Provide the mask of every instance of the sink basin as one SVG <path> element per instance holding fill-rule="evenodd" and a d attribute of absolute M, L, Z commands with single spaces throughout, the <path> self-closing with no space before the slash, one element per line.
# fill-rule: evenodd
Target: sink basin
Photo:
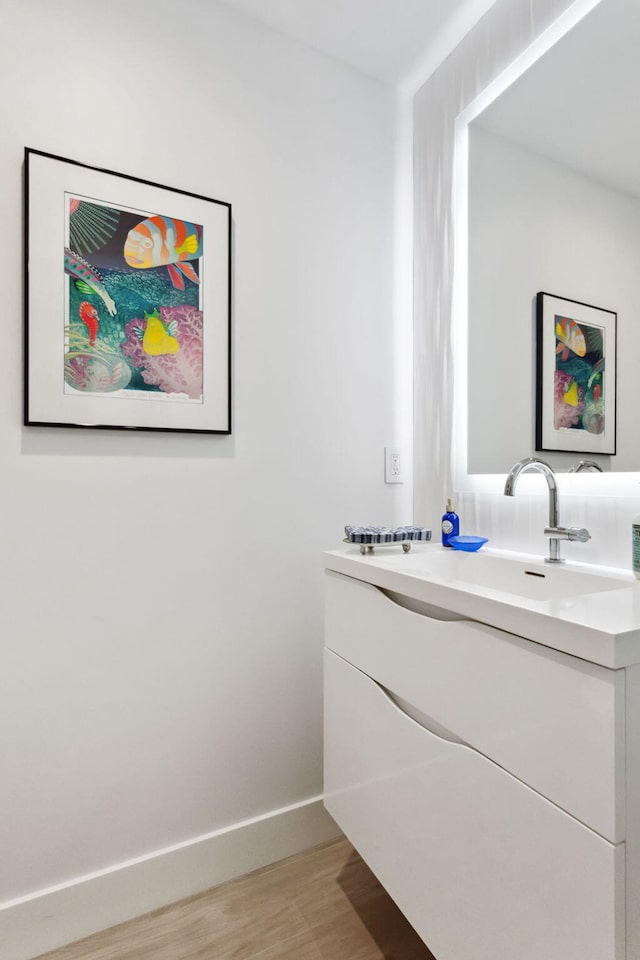
<path fill-rule="evenodd" d="M 474 620 L 614 669 L 640 663 L 640 584 L 629 572 L 608 568 L 593 568 L 575 562 L 548 564 L 538 558 L 496 550 L 467 553 L 445 549 L 436 543 L 415 546 L 406 554 L 381 550 L 361 557 L 356 547 L 325 552 L 325 565 L 328 570 L 367 582 L 385 592 L 392 602 L 402 602 L 408 609 L 434 619 L 445 619 L 443 611 L 457 619 Z"/>
<path fill-rule="evenodd" d="M 440 581 L 452 587 L 460 586 L 491 590 L 533 600 L 550 601 L 622 589 L 628 586 L 629 578 L 624 576 L 602 576 L 576 570 L 562 564 L 530 563 L 485 553 L 466 553 L 435 548 L 425 553 L 379 558 L 380 566 L 401 567 L 402 572 L 410 576 Z"/>

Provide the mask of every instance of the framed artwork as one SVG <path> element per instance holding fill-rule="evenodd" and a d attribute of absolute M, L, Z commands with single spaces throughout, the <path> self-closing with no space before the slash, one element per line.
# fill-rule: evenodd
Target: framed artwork
<path fill-rule="evenodd" d="M 540 292 L 537 296 L 536 444 L 536 450 L 615 455 L 616 451 L 616 312 L 599 308 L 577 301 Z"/>
<path fill-rule="evenodd" d="M 227 434 L 231 432 L 231 204 L 26 148 L 25 155 L 25 425 L 154 430 Z"/>

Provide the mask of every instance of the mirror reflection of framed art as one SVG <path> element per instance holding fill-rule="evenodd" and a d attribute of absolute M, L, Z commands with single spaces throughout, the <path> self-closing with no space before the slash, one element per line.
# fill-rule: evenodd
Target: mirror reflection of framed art
<path fill-rule="evenodd" d="M 536 421 L 536 450 L 615 455 L 616 451 L 616 312 L 600 308 L 574 300 L 540 292 L 537 296 Z"/>

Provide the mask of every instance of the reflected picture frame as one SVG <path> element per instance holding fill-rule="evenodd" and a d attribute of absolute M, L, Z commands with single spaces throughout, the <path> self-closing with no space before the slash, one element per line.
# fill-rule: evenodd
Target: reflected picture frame
<path fill-rule="evenodd" d="M 230 203 L 26 147 L 24 162 L 24 216 L 25 220 L 24 425 L 218 434 L 231 434 L 231 258 L 232 208 Z"/>
<path fill-rule="evenodd" d="M 536 451 L 616 455 L 617 339 L 617 312 L 541 291 L 536 295 Z"/>

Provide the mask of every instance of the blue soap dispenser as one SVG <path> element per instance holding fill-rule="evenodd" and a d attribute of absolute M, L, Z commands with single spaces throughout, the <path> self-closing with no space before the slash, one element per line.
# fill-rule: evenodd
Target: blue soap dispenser
<path fill-rule="evenodd" d="M 452 500 L 448 498 L 446 510 L 442 517 L 441 527 L 442 535 L 442 545 L 446 547 L 451 547 L 449 542 L 450 538 L 459 534 L 459 517 L 454 511 Z"/>

